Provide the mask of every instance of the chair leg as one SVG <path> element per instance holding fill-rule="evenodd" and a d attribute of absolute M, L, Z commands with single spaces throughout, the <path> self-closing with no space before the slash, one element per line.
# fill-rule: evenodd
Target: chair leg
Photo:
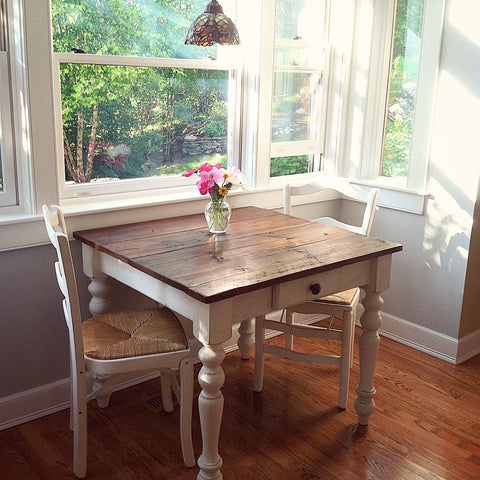
<path fill-rule="evenodd" d="M 350 372 L 352 361 L 352 338 L 354 330 L 353 329 L 353 316 L 352 311 L 344 311 L 343 318 L 343 328 L 340 367 L 340 383 L 338 404 L 341 409 L 346 409 L 348 401 L 348 396 Z"/>
<path fill-rule="evenodd" d="M 193 448 L 191 427 L 192 421 L 193 395 L 193 379 L 194 375 L 193 362 L 192 358 L 184 358 L 180 364 L 180 376 L 181 392 L 179 401 L 180 405 L 180 429 L 182 450 L 184 463 L 188 467 L 192 467 L 196 465 L 196 462 Z"/>
<path fill-rule="evenodd" d="M 72 364 L 72 361 L 70 361 L 70 370 L 71 374 L 70 385 L 70 423 L 69 421 L 71 431 L 74 431 L 74 396 L 76 395 L 76 391 L 74 388 L 74 382 L 72 373 L 74 368 Z"/>
<path fill-rule="evenodd" d="M 263 347 L 265 340 L 265 330 L 263 321 L 265 318 L 265 316 L 260 316 L 255 318 L 255 357 L 254 380 L 254 385 L 253 387 L 254 391 L 258 392 L 262 391 L 263 386 L 264 366 L 264 351 Z"/>
<path fill-rule="evenodd" d="M 285 347 L 290 350 L 293 350 L 293 335 L 291 334 L 286 333 L 285 336 Z M 287 325 L 293 325 L 293 313 L 291 310 L 287 309 L 285 311 L 285 316 L 286 314 L 285 320 Z"/>
<path fill-rule="evenodd" d="M 163 406 L 166 412 L 172 412 L 174 409 L 172 398 L 172 393 L 171 379 L 169 374 L 162 372 L 160 377 L 161 383 L 161 390 Z"/>
<path fill-rule="evenodd" d="M 113 380 L 111 376 L 97 375 L 94 384 L 94 390 L 96 390 L 95 396 L 97 403 L 100 408 L 107 408 L 113 391 Z"/>
<path fill-rule="evenodd" d="M 351 369 L 353 367 L 354 351 L 355 337 L 356 317 L 356 311 L 354 308 L 352 311 L 352 324 L 351 343 L 350 366 Z"/>
<path fill-rule="evenodd" d="M 72 374 L 73 395 L 72 402 L 72 416 L 74 441 L 73 464 L 73 471 L 78 478 L 83 478 L 86 476 L 87 458 L 87 410 L 86 383 L 84 374 L 79 374 L 78 378 Z"/>

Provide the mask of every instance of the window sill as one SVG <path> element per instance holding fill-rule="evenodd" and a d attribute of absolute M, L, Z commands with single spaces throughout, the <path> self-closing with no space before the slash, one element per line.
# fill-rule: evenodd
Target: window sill
<path fill-rule="evenodd" d="M 130 223 L 203 212 L 207 199 L 196 191 L 194 187 L 190 186 L 171 190 L 170 192 L 151 190 L 140 195 L 136 192 L 111 195 L 101 195 L 64 200 L 60 203 L 64 211 L 69 232 L 122 223 Z M 0 251 L 32 247 L 48 243 L 42 216 L 21 214 L 3 217 L 0 221 Z M 350 180 L 365 189 L 376 187 L 380 189 L 378 206 L 423 215 L 427 199 L 432 197 L 427 191 L 415 191 L 378 181 L 358 180 Z M 283 204 L 281 180 L 268 188 L 231 192 L 227 198 L 233 208 L 251 205 L 280 210 Z"/>
<path fill-rule="evenodd" d="M 101 195 L 64 200 L 60 204 L 64 213 L 68 230 L 71 236 L 74 231 L 124 223 L 131 223 L 198 213 L 203 213 L 208 197 L 200 195 L 194 185 L 187 188 L 173 189 L 169 192 L 150 191 L 141 193 L 137 192 L 109 195 Z M 5 251 L 47 244 L 48 240 L 42 215 L 28 215 L 5 218 L 0 221 L 0 252 Z M 274 209 L 281 208 L 282 202 L 282 188 L 270 188 L 229 192 L 228 201 L 233 208 L 254 205 L 265 208 Z"/>
<path fill-rule="evenodd" d="M 396 210 L 422 215 L 425 211 L 427 200 L 433 198 L 431 194 L 425 190 L 416 190 L 407 188 L 401 185 L 393 179 L 376 179 L 372 180 L 364 179 L 350 179 L 351 183 L 358 185 L 364 189 L 377 188 L 380 190 L 377 205 L 383 207 Z"/>

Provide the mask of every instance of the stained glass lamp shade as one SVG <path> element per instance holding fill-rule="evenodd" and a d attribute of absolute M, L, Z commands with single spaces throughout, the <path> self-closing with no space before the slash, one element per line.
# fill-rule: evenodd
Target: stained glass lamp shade
<path fill-rule="evenodd" d="M 207 6 L 204 13 L 197 17 L 190 28 L 186 37 L 185 44 L 190 45 L 207 46 L 211 46 L 216 43 L 223 45 L 236 45 L 240 43 L 239 35 L 236 27 L 232 20 L 224 14 L 221 6 L 216 0 L 212 0 Z"/>

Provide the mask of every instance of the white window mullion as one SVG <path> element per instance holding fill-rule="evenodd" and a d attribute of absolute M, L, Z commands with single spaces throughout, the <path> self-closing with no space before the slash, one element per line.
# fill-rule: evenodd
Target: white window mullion
<path fill-rule="evenodd" d="M 364 38 L 357 38 L 357 55 L 364 59 L 361 72 L 356 72 L 365 80 L 366 89 L 358 93 L 363 99 L 363 108 L 364 119 L 356 118 L 358 124 L 354 129 L 361 131 L 361 138 L 358 138 L 357 150 L 359 153 L 358 162 L 354 164 L 349 176 L 357 178 L 370 179 L 380 174 L 383 143 L 385 116 L 385 107 L 387 100 L 391 53 L 393 46 L 392 32 L 394 27 L 395 0 L 374 3 L 370 0 L 363 0 L 363 8 L 371 7 L 373 15 L 368 19 L 366 12 L 363 16 L 363 21 L 360 25 Z M 365 22 L 371 20 L 371 28 L 365 28 Z"/>
<path fill-rule="evenodd" d="M 231 57 L 220 61 L 215 59 L 209 60 L 199 59 L 201 60 L 189 59 L 163 58 L 129 57 L 121 56 L 80 54 L 60 53 L 55 53 L 56 64 L 65 63 L 87 64 L 94 65 L 128 66 L 137 67 L 151 67 L 174 68 L 196 69 L 207 70 L 228 70 L 236 68 L 237 64 Z"/>
<path fill-rule="evenodd" d="M 270 161 L 271 153 L 272 121 L 271 116 L 272 110 L 274 62 L 275 32 L 275 1 L 266 1 L 262 1 L 261 26 L 261 31 L 260 70 L 258 78 L 258 98 L 259 106 L 258 129 L 257 157 L 256 160 L 256 185 L 259 189 L 268 187 L 270 179 Z"/>
<path fill-rule="evenodd" d="M 344 140 L 350 136 L 348 127 L 349 87 L 351 75 L 352 48 L 356 11 L 356 0 L 338 0 L 330 2 L 329 9 L 328 35 L 329 41 L 327 56 L 327 79 L 324 83 L 328 92 L 326 103 L 326 114 L 327 122 L 325 130 L 324 170 L 327 175 L 343 175 L 344 162 L 349 160 L 345 156 L 346 146 Z"/>
<path fill-rule="evenodd" d="M 305 141 L 277 142 L 271 145 L 271 156 L 274 157 L 297 156 L 300 155 L 312 155 L 321 152 L 322 144 L 320 140 L 313 140 L 311 141 L 307 140 Z"/>

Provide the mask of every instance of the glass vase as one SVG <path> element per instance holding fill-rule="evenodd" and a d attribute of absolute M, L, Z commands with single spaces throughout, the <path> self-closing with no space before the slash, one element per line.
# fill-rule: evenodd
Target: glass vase
<path fill-rule="evenodd" d="M 208 226 L 210 233 L 225 233 L 231 216 L 231 206 L 224 200 L 220 201 L 211 201 L 206 205 L 205 210 L 205 216 Z"/>

